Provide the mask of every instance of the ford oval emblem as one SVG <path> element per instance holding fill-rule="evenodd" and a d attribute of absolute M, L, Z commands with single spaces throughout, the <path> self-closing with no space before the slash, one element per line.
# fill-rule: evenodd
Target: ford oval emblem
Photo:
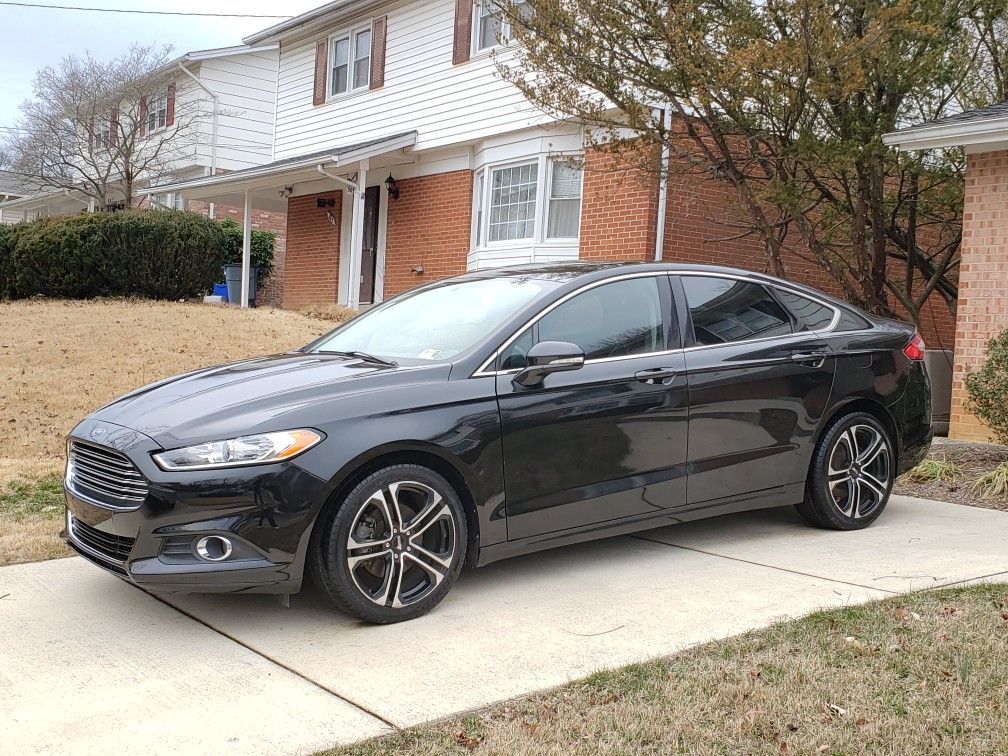
<path fill-rule="evenodd" d="M 97 427 L 91 431 L 90 435 L 94 438 L 98 438 L 106 434 L 107 430 L 103 427 Z"/>

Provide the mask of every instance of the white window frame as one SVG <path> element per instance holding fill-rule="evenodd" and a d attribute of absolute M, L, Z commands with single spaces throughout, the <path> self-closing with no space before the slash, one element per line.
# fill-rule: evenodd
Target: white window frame
<path fill-rule="evenodd" d="M 328 40 L 328 57 L 326 83 L 327 101 L 337 100 L 370 89 L 373 62 L 371 58 L 373 47 L 373 19 L 368 21 L 342 30 L 330 36 Z M 336 48 L 336 43 L 344 39 L 348 45 L 347 76 L 347 85 L 345 90 L 340 92 L 333 92 Z M 367 32 L 369 36 L 367 57 L 368 63 L 367 69 L 368 73 L 366 84 L 354 87 L 354 72 L 355 64 L 365 58 L 355 58 L 356 42 L 358 35 Z"/>
<path fill-rule="evenodd" d="M 100 119 L 94 130 L 93 145 L 95 150 L 110 150 L 112 145 L 112 124 L 111 119 Z"/>
<path fill-rule="evenodd" d="M 473 202 L 471 247 L 474 251 L 533 246 L 571 246 L 580 240 L 580 213 L 577 237 L 548 237 L 548 229 L 552 195 L 552 178 L 554 165 L 566 159 L 584 160 L 581 153 L 553 153 L 526 158 L 486 164 L 475 172 L 473 186 Z M 535 212 L 532 236 L 519 239 L 489 241 L 489 224 L 493 186 L 492 178 L 495 171 L 523 166 L 538 164 Z M 583 212 L 584 171 L 582 167 L 579 201 Z"/>
<path fill-rule="evenodd" d="M 501 37 L 488 46 L 481 46 L 482 28 L 484 18 L 492 17 L 492 13 L 484 15 L 483 9 L 493 5 L 495 0 L 478 0 L 473 3 L 474 13 L 472 24 L 472 40 L 473 48 L 472 53 L 476 55 L 487 53 L 495 49 L 509 46 L 514 40 L 509 24 L 505 19 L 501 25 Z"/>
<path fill-rule="evenodd" d="M 148 98 L 147 107 L 147 121 L 145 125 L 147 130 L 148 135 L 163 131 L 168 128 L 167 120 L 168 104 L 168 93 L 164 92 Z M 164 118 L 160 118 L 162 111 L 164 114 Z M 159 107 L 163 103 L 164 108 Z M 151 125 L 153 119 L 154 126 Z"/>

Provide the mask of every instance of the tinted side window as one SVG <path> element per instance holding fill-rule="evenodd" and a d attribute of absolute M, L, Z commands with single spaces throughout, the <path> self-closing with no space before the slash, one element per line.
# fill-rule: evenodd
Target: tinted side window
<path fill-rule="evenodd" d="M 734 279 L 697 276 L 681 276 L 692 318 L 696 342 L 701 345 L 719 344 L 792 333 L 791 318 L 763 286 L 749 282 Z"/>
<path fill-rule="evenodd" d="M 834 311 L 830 308 L 806 297 L 784 289 L 776 289 L 778 296 L 796 317 L 803 330 L 820 330 L 826 328 L 834 318 Z"/>
<path fill-rule="evenodd" d="M 842 310 L 840 319 L 836 331 L 855 331 L 868 329 L 872 327 L 871 323 L 861 316 L 846 310 Z"/>
<path fill-rule="evenodd" d="M 501 370 L 523 368 L 526 363 L 525 356 L 533 344 L 545 341 L 562 341 L 576 344 L 584 350 L 586 359 L 629 356 L 666 350 L 666 340 L 662 301 L 656 276 L 623 280 L 599 286 L 577 295 L 551 311 L 525 332 L 500 356 Z"/>

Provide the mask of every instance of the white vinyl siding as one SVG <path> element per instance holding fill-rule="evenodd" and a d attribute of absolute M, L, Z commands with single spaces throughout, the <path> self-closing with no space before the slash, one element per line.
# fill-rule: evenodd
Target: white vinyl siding
<path fill-rule="evenodd" d="M 552 122 L 550 117 L 532 107 L 514 86 L 499 79 L 493 59 L 485 57 L 456 66 L 452 64 L 455 3 L 451 0 L 416 0 L 390 9 L 388 15 L 385 86 L 362 95 L 335 98 L 319 108 L 313 105 L 315 52 L 318 35 L 282 42 L 276 128 L 275 159 L 279 160 L 318 151 L 340 144 L 352 144 L 413 130 L 418 132 L 417 150 L 445 147 Z M 341 28 L 361 28 L 344 23 Z"/>

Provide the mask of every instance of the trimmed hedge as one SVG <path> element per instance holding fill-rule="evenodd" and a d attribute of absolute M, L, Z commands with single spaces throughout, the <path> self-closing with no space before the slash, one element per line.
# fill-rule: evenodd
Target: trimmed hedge
<path fill-rule="evenodd" d="M 66 298 L 88 298 L 102 296 L 132 296 L 169 300 L 202 296 L 222 279 L 222 266 L 229 255 L 229 231 L 224 224 L 193 212 L 131 211 L 125 212 L 87 214 L 40 219 L 11 226 L 0 226 L 0 298 L 18 298 L 39 295 Z M 270 268 L 272 263 L 272 237 L 269 233 L 270 241 Z"/>

